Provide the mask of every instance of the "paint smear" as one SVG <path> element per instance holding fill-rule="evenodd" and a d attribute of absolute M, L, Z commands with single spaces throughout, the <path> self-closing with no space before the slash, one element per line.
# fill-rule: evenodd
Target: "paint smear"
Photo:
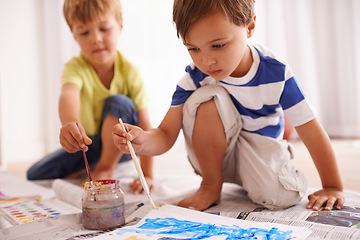
<path fill-rule="evenodd" d="M 0 192 L 0 203 L 5 202 L 22 202 L 26 201 L 35 200 L 39 201 L 41 198 L 41 196 L 40 195 L 24 196 L 9 196 L 5 194 L 2 192 Z"/>
<path fill-rule="evenodd" d="M 175 218 L 161 218 L 149 219 L 145 219 L 145 223 L 134 229 L 119 230 L 116 234 L 121 235 L 127 232 L 132 232 L 150 237 L 156 237 L 160 236 L 164 238 L 157 238 L 160 239 L 205 239 L 217 236 L 224 236 L 224 239 L 230 240 L 231 239 L 254 239 L 281 240 L 292 239 L 292 231 L 282 231 L 274 227 L 270 229 L 252 228 L 245 229 L 235 225 L 232 226 L 226 225 L 208 224 L 184 220 L 180 220 Z"/>
<path fill-rule="evenodd" d="M 147 239 L 141 238 L 136 237 L 138 236 L 134 236 L 124 239 L 127 240 L 145 240 Z"/>

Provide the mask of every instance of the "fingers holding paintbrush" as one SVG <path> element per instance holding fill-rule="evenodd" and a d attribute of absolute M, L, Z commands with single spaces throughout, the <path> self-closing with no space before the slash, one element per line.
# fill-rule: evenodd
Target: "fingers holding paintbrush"
<path fill-rule="evenodd" d="M 113 130 L 113 137 L 114 143 L 122 152 L 127 153 L 131 153 L 130 150 L 128 142 L 130 142 L 130 144 L 134 150 L 134 151 L 139 152 L 141 151 L 141 147 L 143 142 L 144 142 L 144 137 L 142 136 L 143 130 L 140 128 L 136 126 L 131 125 L 118 122 L 120 123 L 116 125 L 115 126 Z"/>
<path fill-rule="evenodd" d="M 90 145 L 93 141 L 87 136 L 83 127 L 80 123 L 74 122 L 68 122 L 63 125 L 60 130 L 60 134 L 59 137 L 60 143 L 66 152 L 73 153 L 78 151 L 81 150 L 87 151 L 88 149 L 89 148 L 85 145 Z"/>
<path fill-rule="evenodd" d="M 76 125 L 79 131 L 81 136 L 80 135 L 81 139 L 79 143 L 80 148 L 86 152 L 88 149 L 87 145 L 89 145 L 93 142 L 92 141 L 87 135 L 85 131 L 85 130 L 81 124 L 77 123 L 76 124 Z"/>
<path fill-rule="evenodd" d="M 134 164 L 139 177 L 140 181 L 145 193 L 148 195 L 149 201 L 152 207 L 155 209 L 155 205 L 150 195 L 150 191 L 148 185 L 146 181 L 140 165 L 136 156 L 135 152 L 131 143 L 127 138 L 126 141 L 126 142 L 128 149 L 129 150 Z M 121 127 L 123 131 L 127 132 L 126 128 L 121 118 L 119 118 L 120 127 Z M 130 136 L 131 138 L 131 135 Z"/>
<path fill-rule="evenodd" d="M 120 119 L 118 124 L 113 128 L 113 136 L 114 144 L 124 153 L 131 153 L 130 149 L 132 148 L 135 150 L 132 155 L 133 159 L 137 159 L 136 158 L 135 152 L 140 152 L 142 148 L 143 142 L 144 144 L 144 139 L 143 135 L 144 131 L 140 128 L 136 126 L 124 123 Z M 129 184 L 132 193 L 137 194 L 143 192 L 145 192 L 140 177 Z M 146 182 L 150 191 L 151 191 L 154 185 L 153 177 L 148 176 L 144 176 Z M 142 174 L 138 172 L 138 174 Z M 138 163 L 133 163 L 136 164 Z"/>

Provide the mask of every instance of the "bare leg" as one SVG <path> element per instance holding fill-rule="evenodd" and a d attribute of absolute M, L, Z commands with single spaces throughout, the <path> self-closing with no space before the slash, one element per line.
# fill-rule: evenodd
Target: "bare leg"
<path fill-rule="evenodd" d="M 201 104 L 197 110 L 192 140 L 193 147 L 202 173 L 202 181 L 198 190 L 191 196 L 182 200 L 177 205 L 197 210 L 204 210 L 220 199 L 220 196 L 223 182 L 222 169 L 222 163 L 226 148 L 226 138 L 222 122 L 217 110 L 214 100 L 209 101 Z"/>
<path fill-rule="evenodd" d="M 94 169 L 92 171 L 92 176 L 93 180 L 110 179 L 112 176 L 118 162 L 122 154 L 119 150 L 114 144 L 112 137 L 112 132 L 114 125 L 118 124 L 118 119 L 113 116 L 109 114 L 104 120 L 103 123 L 101 133 L 102 149 L 101 153 L 100 158 Z"/>

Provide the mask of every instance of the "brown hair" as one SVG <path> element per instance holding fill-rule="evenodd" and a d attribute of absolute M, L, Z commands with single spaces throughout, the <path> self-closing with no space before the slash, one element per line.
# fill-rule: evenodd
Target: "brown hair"
<path fill-rule="evenodd" d="M 189 28 L 193 23 L 197 21 L 203 17 L 208 16 L 215 13 L 219 11 L 223 12 L 235 25 L 241 26 L 245 26 L 249 24 L 254 14 L 254 0 L 174 0 L 173 11 L 173 22 L 175 23 L 177 31 L 177 36 L 181 35 L 184 41 L 187 32 Z"/>
<path fill-rule="evenodd" d="M 74 18 L 80 21 L 85 24 L 86 22 L 95 20 L 99 19 L 100 15 L 104 14 L 109 12 L 114 14 L 115 17 L 119 24 L 123 23 L 122 22 L 122 9 L 121 5 L 120 0 L 65 0 L 63 8 L 63 13 L 67 23 L 72 31 L 72 22 Z"/>

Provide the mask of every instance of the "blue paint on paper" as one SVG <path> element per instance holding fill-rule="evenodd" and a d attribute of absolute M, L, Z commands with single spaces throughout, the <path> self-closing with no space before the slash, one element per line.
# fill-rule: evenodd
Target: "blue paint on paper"
<path fill-rule="evenodd" d="M 252 228 L 245 229 L 235 225 L 231 226 L 225 225 L 208 224 L 172 218 L 156 218 L 154 219 L 146 219 L 144 224 L 134 229 L 119 229 L 118 234 L 121 235 L 128 232 L 140 233 L 149 237 L 159 236 L 160 235 L 165 239 L 181 239 L 185 240 L 192 239 L 206 239 L 215 236 L 224 236 L 227 240 L 234 239 L 246 239 L 253 240 L 257 239 L 276 240 L 283 240 L 292 239 L 291 230 L 287 231 L 282 231 L 274 227 L 270 229 Z"/>

